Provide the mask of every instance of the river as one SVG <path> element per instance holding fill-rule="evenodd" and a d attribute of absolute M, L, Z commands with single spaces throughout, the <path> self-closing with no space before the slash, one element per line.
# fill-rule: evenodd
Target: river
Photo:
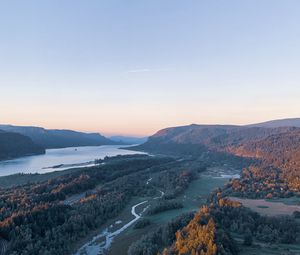
<path fill-rule="evenodd" d="M 84 244 L 74 255 L 79 255 L 83 254 L 88 255 L 102 255 L 106 253 L 109 249 L 112 244 L 114 239 L 140 219 L 142 215 L 148 208 L 149 207 L 148 200 L 144 200 L 146 201 L 139 202 L 131 207 L 131 215 L 135 217 L 128 222 L 113 231 L 111 231 L 107 228 L 106 228 L 99 234 L 93 237 L 93 239 Z M 162 191 L 160 190 L 156 190 L 161 194 L 158 196 L 153 198 L 153 200 L 160 199 L 166 194 Z M 136 208 L 142 205 L 146 204 L 141 213 L 136 213 Z M 123 223 L 121 220 L 117 220 L 115 224 L 116 225 Z M 151 182 L 152 178 L 151 178 L 147 180 L 146 184 L 147 186 Z M 101 240 L 102 238 L 102 241 L 98 241 Z M 110 226 L 113 227 L 113 225 Z"/>
<path fill-rule="evenodd" d="M 45 155 L 39 155 L 23 157 L 11 160 L 4 161 L 0 161 L 0 176 L 4 176 L 19 173 L 45 173 L 55 171 L 59 171 L 71 168 L 83 166 L 90 166 L 94 165 L 94 159 L 102 159 L 107 156 L 127 155 L 136 154 L 141 154 L 141 152 L 132 151 L 124 149 L 121 149 L 122 145 L 106 145 L 104 146 L 96 146 L 74 147 L 58 149 L 47 149 Z"/>
<path fill-rule="evenodd" d="M 93 255 L 104 254 L 110 247 L 115 237 L 122 233 L 124 231 L 132 225 L 138 220 L 141 218 L 142 213 L 146 211 L 147 207 L 146 206 L 143 210 L 139 215 L 136 211 L 136 208 L 139 206 L 144 204 L 148 202 L 147 200 L 142 202 L 141 202 L 132 206 L 131 211 L 132 216 L 134 216 L 134 218 L 124 225 L 116 230 L 112 232 L 110 232 L 107 228 L 98 235 L 94 236 L 92 240 L 83 245 L 75 254 L 76 255 L 86 254 L 87 255 Z M 122 221 L 116 221 L 116 225 L 122 223 Z M 104 237 L 104 241 L 100 242 L 98 240 Z"/>

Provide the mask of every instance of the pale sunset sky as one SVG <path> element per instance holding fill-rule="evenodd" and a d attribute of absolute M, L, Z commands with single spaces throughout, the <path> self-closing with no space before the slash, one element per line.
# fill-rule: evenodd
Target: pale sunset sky
<path fill-rule="evenodd" d="M 107 135 L 115 134 L 150 135 L 162 128 L 193 123 L 244 124 L 280 118 L 300 117 L 300 0 L 294 0 L 142 0 L 42 0 L 0 0 L 0 124 L 33 125 L 47 128 L 72 129 L 82 131 L 100 132 Z"/>

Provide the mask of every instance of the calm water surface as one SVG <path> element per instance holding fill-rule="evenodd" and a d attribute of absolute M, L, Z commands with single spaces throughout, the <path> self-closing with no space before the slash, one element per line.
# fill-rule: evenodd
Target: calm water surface
<path fill-rule="evenodd" d="M 24 157 L 12 160 L 4 161 L 0 161 L 0 176 L 10 175 L 17 173 L 44 173 L 54 171 L 64 170 L 69 168 L 81 166 L 89 166 L 94 165 L 94 159 L 102 159 L 106 156 L 128 155 L 135 154 L 141 154 L 141 152 L 132 151 L 121 149 L 119 149 L 123 146 L 111 145 L 105 146 L 95 146 L 77 147 L 58 149 L 50 149 L 46 150 L 46 154 L 34 156 Z"/>

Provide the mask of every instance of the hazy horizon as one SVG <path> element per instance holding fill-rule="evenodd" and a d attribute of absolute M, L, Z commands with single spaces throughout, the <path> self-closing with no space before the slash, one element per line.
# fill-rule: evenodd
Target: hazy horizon
<path fill-rule="evenodd" d="M 39 126 L 54 129 L 70 129 L 89 132 L 99 132 L 105 135 L 125 135 L 148 136 L 163 128 L 194 123 L 207 124 L 249 124 L 276 119 L 300 117 L 300 79 L 299 66 L 300 62 L 299 1 L 294 0 L 284 1 L 269 0 L 263 1 L 167 1 L 91 1 L 87 4 L 81 1 L 31 1 L 4 1 L 0 3 L 0 123 L 18 125 Z"/>
<path fill-rule="evenodd" d="M 257 124 L 270 121 L 278 120 L 299 119 L 300 119 L 300 117 L 294 116 L 296 117 L 277 119 L 271 119 L 260 121 L 245 123 L 220 123 L 216 122 L 212 123 L 204 123 L 200 122 L 196 123 L 183 123 L 176 125 L 170 126 L 166 126 L 159 128 L 153 132 L 151 133 L 144 134 L 128 133 L 117 132 L 117 133 L 104 132 L 97 130 L 82 130 L 69 128 L 61 127 L 49 127 L 38 125 L 19 125 L 22 126 L 26 126 L 41 127 L 47 129 L 69 130 L 80 131 L 78 132 L 95 133 L 99 133 L 107 137 L 118 136 L 130 136 L 138 138 L 148 137 L 154 134 L 158 131 L 162 129 L 179 126 L 184 126 L 196 124 L 197 125 L 231 125 L 242 126 L 246 125 Z M 17 124 L 9 123 L 0 123 L 0 125 L 14 125 L 18 126 Z"/>

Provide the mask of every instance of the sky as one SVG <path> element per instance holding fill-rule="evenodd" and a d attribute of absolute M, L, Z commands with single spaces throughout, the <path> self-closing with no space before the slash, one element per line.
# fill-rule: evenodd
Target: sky
<path fill-rule="evenodd" d="M 193 123 L 244 124 L 280 118 L 300 117 L 300 1 L 296 0 L 163 0 L 84 0 L 0 0 L 0 123 L 20 125 L 32 125 L 50 128 L 61 128 L 92 132 L 100 132 L 107 135 L 118 134 L 143 136 L 152 134 L 162 128 Z"/>

